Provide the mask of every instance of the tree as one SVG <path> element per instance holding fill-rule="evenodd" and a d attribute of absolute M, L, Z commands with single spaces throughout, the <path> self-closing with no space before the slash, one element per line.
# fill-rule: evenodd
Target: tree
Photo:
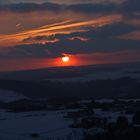
<path fill-rule="evenodd" d="M 140 126 L 140 111 L 137 111 L 133 117 L 133 124 L 137 124 L 138 125 L 139 124 Z"/>
<path fill-rule="evenodd" d="M 127 118 L 123 116 L 119 116 L 117 119 L 117 128 L 122 129 L 126 129 L 128 126 L 128 119 Z"/>

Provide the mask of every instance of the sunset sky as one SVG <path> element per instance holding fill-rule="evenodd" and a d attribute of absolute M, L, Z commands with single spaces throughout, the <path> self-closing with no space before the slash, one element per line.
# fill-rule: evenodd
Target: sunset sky
<path fill-rule="evenodd" d="M 140 61 L 140 0 L 0 0 L 0 71 L 35 69 L 40 68 L 60 66 L 74 66 L 96 64 L 114 63 L 135 62 Z M 60 61 L 62 56 L 69 56 L 70 60 L 67 64 Z"/>

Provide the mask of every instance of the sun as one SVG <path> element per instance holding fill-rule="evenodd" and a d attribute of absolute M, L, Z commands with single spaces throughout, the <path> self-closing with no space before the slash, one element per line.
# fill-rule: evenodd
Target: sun
<path fill-rule="evenodd" d="M 69 56 L 64 56 L 63 58 L 62 56 L 62 61 L 65 62 L 69 62 L 70 59 Z"/>

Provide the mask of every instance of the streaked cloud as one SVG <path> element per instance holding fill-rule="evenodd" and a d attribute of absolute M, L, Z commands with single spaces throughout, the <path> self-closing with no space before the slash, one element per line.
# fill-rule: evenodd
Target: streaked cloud
<path fill-rule="evenodd" d="M 126 21 L 126 23 L 136 26 L 140 26 L 140 19 L 136 19 L 134 18 L 132 19 L 128 19 L 130 20 Z"/>
<path fill-rule="evenodd" d="M 122 17 L 119 15 L 112 15 L 108 16 L 105 16 L 94 19 L 82 21 L 66 21 L 58 23 L 47 25 L 34 29 L 25 31 L 19 33 L 6 35 L 0 35 L 0 46 L 12 46 L 17 45 L 23 43 L 23 39 L 24 40 L 27 38 L 32 37 L 32 38 L 36 36 L 49 36 L 55 34 L 69 34 L 75 32 L 83 32 L 88 30 L 88 27 L 100 27 L 111 24 L 115 22 L 117 22 L 121 21 Z"/>

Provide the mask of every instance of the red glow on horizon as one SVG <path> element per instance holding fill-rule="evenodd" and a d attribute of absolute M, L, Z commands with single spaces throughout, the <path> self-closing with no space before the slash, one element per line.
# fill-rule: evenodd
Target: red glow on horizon
<path fill-rule="evenodd" d="M 57 67 L 74 66 L 90 65 L 99 64 L 123 63 L 132 62 L 139 62 L 140 58 L 139 52 L 131 51 L 121 51 L 123 52 L 111 53 L 103 53 L 85 54 L 78 54 L 74 55 L 70 54 L 62 54 L 63 56 L 67 56 L 70 58 L 68 62 L 66 62 L 62 61 L 62 56 L 61 57 L 53 58 L 34 58 L 18 59 L 14 59 L 0 60 L 0 66 L 1 64 L 0 71 L 14 71 L 21 70 L 38 69 L 52 67 Z"/>

